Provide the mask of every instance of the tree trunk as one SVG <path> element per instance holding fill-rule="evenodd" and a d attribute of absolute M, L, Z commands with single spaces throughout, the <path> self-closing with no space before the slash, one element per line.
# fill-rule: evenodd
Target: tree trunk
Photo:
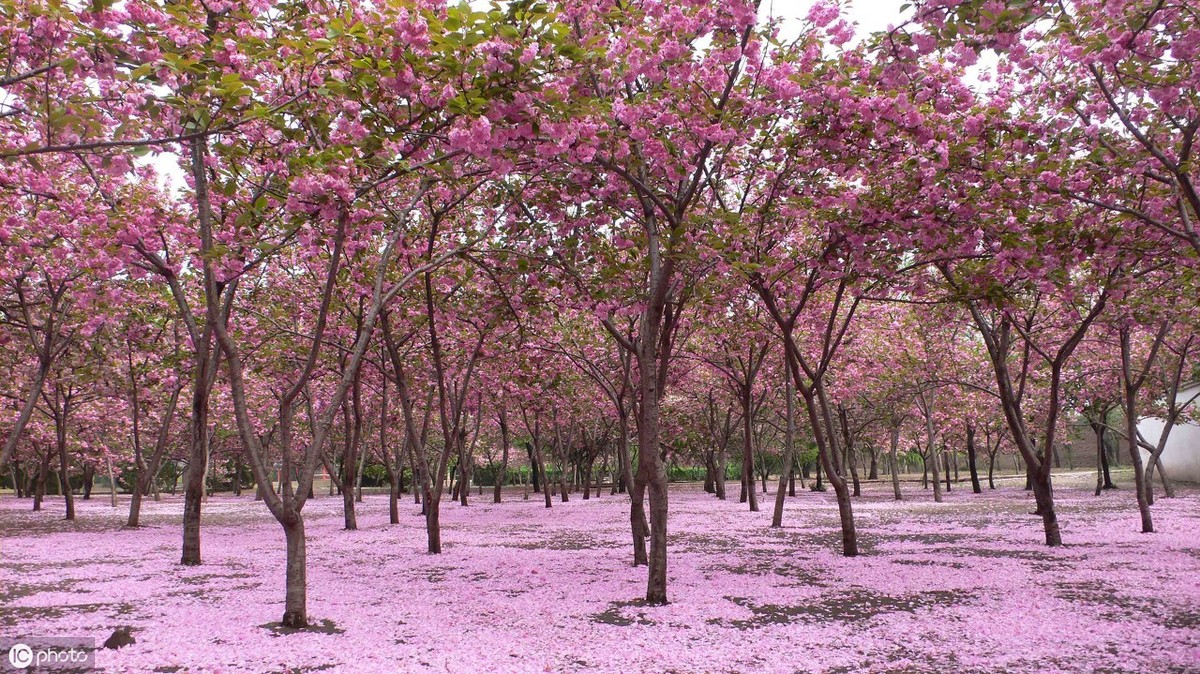
<path fill-rule="evenodd" d="M 853 488 L 853 496 L 857 497 L 861 495 L 861 489 L 859 477 L 857 469 L 857 454 L 853 436 L 850 431 L 848 416 L 844 407 L 840 403 L 837 407 L 838 418 L 841 428 L 843 444 L 843 450 L 845 454 L 845 464 L 849 467 Z"/>
<path fill-rule="evenodd" d="M 1033 472 L 1033 489 L 1039 513 L 1043 519 L 1046 544 L 1053 547 L 1062 545 L 1061 534 L 1053 501 L 1053 493 L 1050 473 L 1049 462 L 1044 462 L 1044 466 Z"/>
<path fill-rule="evenodd" d="M 494 493 L 493 497 L 494 503 L 501 503 L 502 497 L 502 488 L 506 478 L 510 447 L 506 410 L 502 405 L 499 412 L 499 424 L 501 437 L 502 451 L 502 457 L 500 467 L 495 477 Z"/>
<path fill-rule="evenodd" d="M 344 530 L 356 530 L 357 526 L 354 493 L 354 485 L 357 478 L 356 472 L 357 462 L 357 432 L 353 429 L 349 407 L 349 400 L 343 406 L 343 430 L 344 434 L 343 445 L 343 455 L 341 465 L 341 481 L 340 488 L 343 501 Z"/>
<path fill-rule="evenodd" d="M 705 475 L 703 488 L 706 493 L 715 494 L 715 450 L 709 450 L 705 452 Z"/>
<path fill-rule="evenodd" d="M 303 520 L 300 514 L 296 512 L 294 521 L 283 524 L 287 546 L 285 610 L 281 622 L 284 627 L 293 628 L 307 628 L 306 593 L 306 544 Z"/>
<path fill-rule="evenodd" d="M 1154 532 L 1152 517 L 1150 509 L 1151 501 L 1149 482 L 1146 478 L 1146 471 L 1144 470 L 1137 435 L 1136 391 L 1131 391 L 1127 382 L 1124 400 L 1127 442 L 1134 473 L 1136 498 L 1141 520 L 1142 533 L 1150 533 Z"/>
<path fill-rule="evenodd" d="M 59 461 L 59 478 L 61 486 L 61 491 L 65 500 L 65 520 L 75 520 L 75 507 L 73 494 L 69 480 L 69 466 L 67 453 L 66 430 L 66 412 L 70 406 L 64 405 L 62 409 L 61 422 L 56 424 L 57 446 Z"/>
<path fill-rule="evenodd" d="M 208 357 L 198 358 L 196 369 L 198 373 L 195 378 L 190 423 L 191 432 L 189 462 L 184 489 L 183 541 L 181 563 L 185 565 L 201 565 L 201 549 L 200 524 L 204 485 L 204 473 L 203 466 L 206 454 L 208 425 L 208 401 L 211 388 L 205 374 Z"/>
<path fill-rule="evenodd" d="M 547 474 L 545 464 L 539 444 L 536 442 L 532 443 L 535 465 L 535 469 L 538 475 L 538 480 L 541 484 L 544 501 L 546 508 L 552 508 L 552 503 L 551 482 Z"/>
<path fill-rule="evenodd" d="M 1110 470 L 1109 453 L 1107 446 L 1100 449 L 1104 484 L 1104 489 L 1117 489 L 1116 485 L 1112 482 Z"/>
<path fill-rule="evenodd" d="M 897 453 L 899 441 L 900 428 L 899 424 L 893 424 L 890 429 L 890 446 L 891 476 L 894 495 L 894 499 L 898 501 L 903 499 L 900 488 L 898 457 Z"/>
<path fill-rule="evenodd" d="M 741 502 L 748 502 L 750 511 L 755 512 L 759 510 L 758 502 L 753 483 L 753 441 L 752 428 L 753 404 L 751 398 L 751 392 L 748 386 L 742 392 L 743 432 L 742 481 L 743 492 Z"/>
<path fill-rule="evenodd" d="M 848 455 L 848 462 L 852 480 L 853 496 L 857 497 L 861 496 L 861 486 L 857 466 L 857 451 L 852 446 L 848 446 L 846 451 Z"/>
<path fill-rule="evenodd" d="M 94 467 L 89 464 L 84 464 L 83 485 L 83 500 L 90 500 L 92 491 L 94 486 L 95 471 Z"/>
<path fill-rule="evenodd" d="M 649 565 L 647 546 L 648 525 L 644 502 L 645 486 L 638 487 L 638 480 L 634 478 L 632 470 L 632 459 L 629 446 L 629 419 L 627 413 L 622 412 L 619 419 L 618 442 L 618 452 L 621 459 L 623 473 L 621 480 L 630 496 L 630 518 L 634 557 L 633 566 Z"/>
<path fill-rule="evenodd" d="M 559 484 L 561 501 L 565 503 L 569 501 L 567 477 L 567 469 L 569 465 L 568 457 L 569 449 L 562 439 L 559 427 L 556 423 L 555 430 L 556 439 L 555 446 L 556 448 L 555 457 L 559 464 Z"/>
<path fill-rule="evenodd" d="M 49 329 L 45 334 L 45 342 L 39 355 L 39 361 L 33 376 L 30 381 L 30 386 L 23 405 L 14 424 L 5 440 L 5 444 L 0 452 L 0 466 L 8 462 L 12 456 L 22 436 L 24 429 L 34 412 L 39 397 L 42 393 L 45 381 L 51 365 L 51 355 L 54 349 L 54 339 L 55 331 Z"/>
<path fill-rule="evenodd" d="M 362 487 L 363 477 L 365 469 L 366 451 L 358 451 L 358 462 L 355 483 L 355 503 L 363 503 L 363 494 Z"/>
<path fill-rule="evenodd" d="M 785 372 L 786 425 L 784 451 L 778 487 L 775 500 L 773 516 L 771 526 L 775 528 L 782 527 L 782 522 L 785 497 L 785 484 L 793 473 L 793 458 L 795 429 L 794 410 L 794 394 L 790 377 Z M 794 478 L 792 482 L 792 493 L 794 496 Z"/>
<path fill-rule="evenodd" d="M 533 452 L 532 444 L 527 443 L 526 446 L 531 470 L 530 477 L 531 488 L 534 493 L 540 492 L 540 480 Z"/>
<path fill-rule="evenodd" d="M 972 486 L 973 493 L 980 494 L 982 491 L 977 468 L 977 450 L 975 442 L 975 430 L 973 426 L 967 425 L 967 453 L 968 465 Z"/>
<path fill-rule="evenodd" d="M 588 459 L 586 463 L 585 470 L 583 476 L 583 500 L 589 500 L 590 496 L 593 465 L 593 460 Z M 590 458 L 590 449 L 588 449 L 589 454 L 588 455 Z"/>
<path fill-rule="evenodd" d="M 106 457 L 107 468 L 110 485 L 110 490 L 111 506 L 115 508 L 117 505 L 117 495 L 114 471 L 111 457 Z"/>
<path fill-rule="evenodd" d="M 429 493 L 427 492 L 423 501 L 423 506 L 425 513 L 428 547 L 429 554 L 440 554 L 442 550 L 441 546 L 439 513 L 440 505 L 440 499 L 433 499 Z"/>
<path fill-rule="evenodd" d="M 399 515 L 399 498 L 401 490 L 398 471 L 394 470 L 388 470 L 389 486 L 389 520 L 390 524 L 399 524 L 400 520 Z M 385 463 L 391 463 L 385 459 Z"/>
<path fill-rule="evenodd" d="M 933 489 L 934 501 L 939 503 L 943 501 L 939 470 L 940 470 L 939 461 L 940 457 L 936 446 L 931 444 L 927 449 L 928 455 L 926 462 L 928 468 Z"/>
<path fill-rule="evenodd" d="M 48 477 L 51 456 L 49 451 L 42 452 L 36 442 L 32 444 L 40 458 L 38 471 L 34 491 L 33 511 L 41 511 L 42 505 L 46 492 L 46 485 Z"/>
<path fill-rule="evenodd" d="M 942 451 L 943 463 L 944 463 L 946 492 L 949 493 L 951 490 L 951 465 L 949 453 L 945 447 Z"/>
<path fill-rule="evenodd" d="M 726 447 L 723 443 L 717 450 L 715 476 L 715 491 L 716 495 L 719 500 L 726 500 L 727 496 L 726 485 L 726 478 L 727 462 Z"/>
<path fill-rule="evenodd" d="M 1161 453 L 1155 457 L 1155 462 L 1164 493 L 1164 497 L 1169 498 L 1174 498 L 1175 496 L 1173 485 L 1161 461 Z"/>

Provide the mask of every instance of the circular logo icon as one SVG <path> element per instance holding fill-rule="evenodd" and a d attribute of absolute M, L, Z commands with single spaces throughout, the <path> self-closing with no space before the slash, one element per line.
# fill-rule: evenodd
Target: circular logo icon
<path fill-rule="evenodd" d="M 22 643 L 16 643 L 10 649 L 8 655 L 8 660 L 13 667 L 18 669 L 27 667 L 32 664 L 33 658 L 33 651 L 31 647 Z"/>

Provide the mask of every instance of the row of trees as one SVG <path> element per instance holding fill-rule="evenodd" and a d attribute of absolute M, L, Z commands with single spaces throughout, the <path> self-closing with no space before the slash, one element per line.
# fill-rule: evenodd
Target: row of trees
<path fill-rule="evenodd" d="M 898 498 L 897 452 L 912 448 L 924 457 L 938 501 L 946 448 L 991 456 L 1007 445 L 1023 460 L 1049 545 L 1061 544 L 1050 473 L 1070 415 L 1084 413 L 1100 433 L 1122 438 L 1133 466 L 1144 531 L 1153 530 L 1149 481 L 1165 444 L 1137 436 L 1136 420 L 1153 412 L 1179 424 L 1187 415 L 1174 393 L 1195 374 L 1197 209 L 1192 143 L 1199 127 L 1196 19 L 1187 7 L 1148 2 L 928 1 L 911 8 L 907 24 L 857 42 L 838 6 L 818 1 L 797 34 L 785 36 L 757 2 L 508 2 L 483 10 L 431 0 L 370 3 L 307 1 L 64 3 L 0 1 L 0 256 L 0 358 L 8 410 L 1 461 L 69 474 L 72 453 L 87 467 L 129 462 L 136 470 L 133 511 L 169 457 L 187 462 L 181 563 L 200 564 L 204 469 L 217 446 L 231 443 L 287 537 L 285 625 L 307 624 L 304 508 L 322 467 L 348 488 L 371 456 L 385 468 L 395 503 L 405 466 L 413 473 L 432 553 L 441 552 L 439 513 L 448 487 L 467 485 L 475 458 L 496 451 L 502 468 L 524 454 L 551 506 L 547 465 L 608 466 L 628 492 L 633 563 L 648 565 L 647 602 L 667 601 L 668 460 L 689 450 L 708 467 L 718 497 L 730 461 L 752 482 L 755 448 L 782 447 L 776 525 L 798 447 L 809 445 L 839 507 L 844 555 L 859 553 L 852 497 L 860 491 L 862 448 L 885 448 Z M 343 488 L 347 528 L 355 527 L 353 489 Z"/>

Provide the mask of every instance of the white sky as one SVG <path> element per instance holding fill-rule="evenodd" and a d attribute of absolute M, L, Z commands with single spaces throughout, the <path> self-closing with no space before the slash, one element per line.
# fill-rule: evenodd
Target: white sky
<path fill-rule="evenodd" d="M 889 26 L 900 22 L 900 7 L 905 0 L 846 0 L 846 12 L 858 25 L 860 34 L 886 30 Z M 761 12 L 764 16 L 772 14 L 789 19 L 803 18 L 813 3 L 813 0 L 763 0 Z"/>

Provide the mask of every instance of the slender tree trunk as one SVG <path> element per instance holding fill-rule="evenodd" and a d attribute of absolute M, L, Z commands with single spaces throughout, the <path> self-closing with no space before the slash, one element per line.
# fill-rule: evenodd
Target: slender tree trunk
<path fill-rule="evenodd" d="M 69 465 L 67 453 L 66 429 L 67 415 L 70 405 L 69 403 L 65 403 L 62 408 L 61 414 L 56 414 L 56 441 L 59 460 L 59 476 L 61 487 L 61 491 L 65 499 L 65 520 L 75 520 L 75 507 L 73 493 L 69 480 Z"/>
<path fill-rule="evenodd" d="M 894 495 L 894 499 L 898 501 L 903 499 L 900 487 L 898 456 L 897 449 L 898 451 L 900 428 L 899 424 L 894 424 L 889 428 L 890 444 L 891 477 Z"/>
<path fill-rule="evenodd" d="M 389 488 L 389 520 L 390 524 L 399 524 L 399 498 L 401 490 L 398 471 L 394 470 L 388 470 Z"/>
<path fill-rule="evenodd" d="M 208 425 L 208 402 L 210 386 L 203 372 L 208 369 L 206 357 L 197 361 L 196 369 L 202 373 L 196 376 L 195 387 L 193 394 L 190 424 L 191 432 L 189 463 L 184 490 L 183 543 L 181 563 L 185 565 L 197 565 L 201 563 L 200 547 L 201 543 L 200 532 L 201 507 L 204 494 L 204 473 L 203 466 L 206 454 Z"/>
<path fill-rule="evenodd" d="M 1150 486 L 1143 466 L 1140 449 L 1138 443 L 1137 428 L 1136 389 L 1129 384 L 1129 377 L 1125 376 L 1125 391 L 1124 400 L 1127 443 L 1134 472 L 1136 498 L 1141 520 L 1142 533 L 1150 533 L 1154 531 L 1150 507 L 1151 503 Z M 1129 372 L 1128 357 L 1128 347 L 1122 349 L 1125 374 Z M 1123 348 L 1128 342 L 1127 335 L 1123 335 Z"/>
<path fill-rule="evenodd" d="M 1096 441 L 1096 466 L 1097 472 L 1094 496 L 1099 496 L 1103 489 L 1109 489 L 1113 488 L 1108 467 L 1107 454 L 1105 440 L 1107 429 L 1105 423 L 1093 421 L 1091 425 Z"/>
<path fill-rule="evenodd" d="M 583 499 L 588 501 L 590 497 L 593 460 L 589 458 L 586 460 L 586 464 L 583 476 Z M 589 447 L 584 450 L 588 452 L 587 456 L 591 458 L 591 449 Z"/>
<path fill-rule="evenodd" d="M 618 441 L 618 452 L 622 459 L 622 483 L 628 486 L 627 491 L 630 496 L 630 518 L 634 557 L 633 566 L 649 565 L 647 546 L 647 539 L 649 526 L 644 505 L 645 485 L 639 488 L 632 472 L 632 459 L 629 446 L 629 421 L 628 414 L 622 411 L 619 418 Z"/>
<path fill-rule="evenodd" d="M 755 512 L 759 510 L 758 502 L 753 483 L 753 441 L 752 428 L 753 406 L 749 385 L 741 392 L 742 400 L 743 424 L 742 495 L 741 502 L 748 502 L 750 511 Z"/>
<path fill-rule="evenodd" d="M 726 443 L 724 442 L 717 448 L 717 458 L 715 470 L 715 491 L 716 495 L 719 500 L 726 500 L 727 496 L 726 485 L 727 456 L 726 451 Z"/>
<path fill-rule="evenodd" d="M 532 444 L 526 444 L 527 451 L 530 465 L 530 484 L 532 491 L 536 493 L 540 492 L 540 479 L 536 462 L 534 457 Z"/>
<path fill-rule="evenodd" d="M 499 425 L 501 437 L 502 451 L 502 457 L 500 467 L 495 477 L 494 493 L 493 496 L 494 503 L 501 503 L 502 497 L 502 488 L 506 478 L 510 447 L 509 433 L 505 406 L 501 405 L 499 411 Z"/>
<path fill-rule="evenodd" d="M 715 451 L 711 449 L 705 452 L 705 475 L 703 488 L 706 493 L 715 494 Z"/>
<path fill-rule="evenodd" d="M 839 466 L 835 414 L 824 390 L 822 383 L 818 380 L 813 382 L 812 388 L 806 392 L 801 388 L 809 414 L 810 426 L 817 444 L 818 460 L 823 463 L 829 483 L 833 486 L 838 505 L 842 539 L 842 555 L 848 557 L 858 556 L 856 525 L 853 516 L 851 499 L 848 486 L 842 471 L 845 467 Z M 799 377 L 794 363 L 797 359 L 793 352 L 789 357 L 794 383 Z"/>
<path fill-rule="evenodd" d="M 795 429 L 794 410 L 794 394 L 790 377 L 785 372 L 786 426 L 784 450 L 778 488 L 775 500 L 772 522 L 771 526 L 777 528 L 782 527 L 783 514 L 785 497 L 785 484 L 793 472 L 793 458 Z M 792 492 L 794 496 L 794 479 L 792 485 Z"/>
<path fill-rule="evenodd" d="M 838 414 L 838 418 L 842 433 L 843 447 L 846 457 L 845 463 L 848 465 L 853 487 L 853 496 L 857 497 L 861 495 L 861 489 L 857 466 L 857 452 L 855 446 L 854 438 L 850 430 L 847 412 L 843 406 L 839 404 L 837 410 Z"/>
<path fill-rule="evenodd" d="M 942 453 L 945 472 L 945 477 L 946 491 L 948 494 L 951 490 L 951 464 L 949 454 L 946 448 L 943 448 Z"/>
<path fill-rule="evenodd" d="M 342 474 L 340 487 L 343 504 L 344 530 L 356 530 L 357 526 L 354 496 L 354 483 L 356 479 L 356 470 L 357 463 L 355 433 L 352 426 L 348 399 L 343 406 L 343 453 L 341 465 Z"/>
<path fill-rule="evenodd" d="M 1164 467 L 1161 460 L 1161 454 L 1156 453 L 1155 462 L 1164 493 L 1164 497 L 1169 498 L 1175 498 L 1174 488 Z"/>
<path fill-rule="evenodd" d="M 386 432 L 388 425 L 388 378 L 384 369 L 386 366 L 381 366 L 381 404 L 379 424 L 379 450 L 381 459 L 384 465 L 389 484 L 389 524 L 399 524 L 399 498 L 403 488 L 403 468 L 402 459 L 399 452 L 389 452 L 386 437 Z M 386 352 L 380 360 L 386 364 Z"/>
<path fill-rule="evenodd" d="M 853 490 L 852 495 L 856 497 L 861 496 L 861 485 L 857 468 L 857 450 L 852 446 L 847 446 L 848 460 L 852 481 Z"/>
<path fill-rule="evenodd" d="M 1116 485 L 1112 482 L 1110 470 L 1110 464 L 1108 459 L 1109 453 L 1108 448 L 1103 446 L 1100 448 L 1104 485 L 1104 489 L 1117 489 Z"/>
<path fill-rule="evenodd" d="M 982 490 L 979 478 L 977 466 L 977 448 L 975 442 L 975 430 L 973 426 L 967 425 L 967 453 L 968 465 L 972 486 L 973 493 L 980 494 Z"/>
<path fill-rule="evenodd" d="M 34 442 L 33 446 L 39 457 L 39 466 L 34 491 L 33 511 L 41 511 L 42 505 L 46 492 L 46 486 L 48 477 L 51 455 L 48 450 L 44 452 L 39 448 L 38 443 Z"/>
<path fill-rule="evenodd" d="M 934 501 L 940 503 L 943 499 L 939 471 L 939 453 L 936 447 L 931 440 L 930 445 L 927 449 L 928 457 L 926 464 L 929 470 L 934 496 Z"/>
<path fill-rule="evenodd" d="M 538 442 L 534 441 L 532 444 L 533 448 L 533 454 L 540 482 L 542 487 L 542 491 L 546 508 L 552 508 L 552 497 L 550 480 L 547 474 L 544 460 L 542 456 L 542 452 Z"/>
<path fill-rule="evenodd" d="M 561 501 L 565 503 L 569 501 L 568 488 L 566 472 L 569 464 L 568 457 L 569 450 L 567 444 L 564 443 L 559 425 L 555 423 L 555 457 L 559 465 L 559 486 L 561 493 Z"/>
<path fill-rule="evenodd" d="M 208 447 L 208 428 L 209 402 L 221 353 L 214 349 L 215 327 L 219 317 L 219 298 L 215 278 L 210 272 L 211 265 L 204 265 L 205 318 L 202 329 L 192 331 L 194 355 L 193 392 L 191 404 L 190 425 L 189 466 L 185 488 L 181 564 L 186 565 L 201 565 L 201 508 L 204 495 L 205 464 Z M 194 140 L 190 148 L 190 171 L 195 182 L 195 198 L 200 227 L 202 256 L 212 252 L 211 208 L 208 186 L 208 174 L 204 158 L 207 140 Z M 181 311 L 191 311 L 188 306 L 180 306 Z"/>
<path fill-rule="evenodd" d="M 115 508 L 117 505 L 117 495 L 114 471 L 111 457 L 106 457 L 107 469 L 110 486 L 110 490 L 111 506 Z"/>
<path fill-rule="evenodd" d="M 363 503 L 363 478 L 365 470 L 365 463 L 367 452 L 360 449 L 358 453 L 358 462 L 355 483 L 355 503 Z"/>

